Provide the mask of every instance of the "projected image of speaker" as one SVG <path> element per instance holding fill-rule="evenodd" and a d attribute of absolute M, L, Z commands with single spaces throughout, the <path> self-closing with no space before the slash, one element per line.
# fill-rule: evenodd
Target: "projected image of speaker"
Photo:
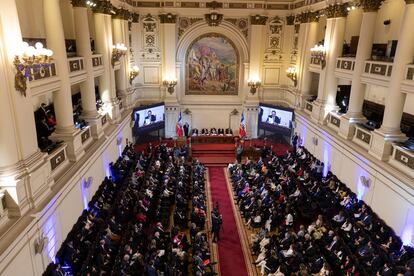
<path fill-rule="evenodd" d="M 292 129 L 292 125 L 294 117 L 293 109 L 278 106 L 274 105 L 264 104 L 259 104 L 259 128 L 269 131 L 276 132 L 285 135 L 290 135 Z"/>
<path fill-rule="evenodd" d="M 132 126 L 135 134 L 140 134 L 153 131 L 164 128 L 165 114 L 165 108 L 164 103 L 157 103 L 159 104 L 148 105 L 135 108 L 132 114 Z"/>

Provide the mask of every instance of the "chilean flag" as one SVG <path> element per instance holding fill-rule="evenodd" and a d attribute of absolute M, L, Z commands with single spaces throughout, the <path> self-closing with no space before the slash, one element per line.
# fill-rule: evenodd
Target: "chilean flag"
<path fill-rule="evenodd" d="M 182 137 L 183 136 L 182 121 L 182 116 L 180 111 L 179 115 L 178 120 L 176 124 L 176 134 L 178 137 Z"/>
<path fill-rule="evenodd" d="M 240 124 L 239 129 L 239 134 L 240 138 L 242 138 L 246 136 L 246 126 L 245 124 L 244 111 L 241 116 Z"/>

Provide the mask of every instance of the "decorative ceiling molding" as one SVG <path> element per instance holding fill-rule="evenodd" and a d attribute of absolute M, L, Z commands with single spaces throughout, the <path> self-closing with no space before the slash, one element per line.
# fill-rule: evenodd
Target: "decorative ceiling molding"
<path fill-rule="evenodd" d="M 71 3 L 73 7 L 87 7 L 86 1 L 84 0 L 71 0 Z"/>
<path fill-rule="evenodd" d="M 94 8 L 94 12 L 97 13 L 107 14 L 112 15 L 114 14 L 114 7 L 109 0 L 99 0 L 101 1 L 97 2 L 97 6 Z"/>
<path fill-rule="evenodd" d="M 324 12 L 328 19 L 330 18 L 334 18 L 345 17 L 348 15 L 347 4 L 335 4 L 329 6 L 324 9 Z"/>
<path fill-rule="evenodd" d="M 360 0 L 359 3 L 361 7 L 362 7 L 364 12 L 374 12 L 378 11 L 382 4 L 384 0 Z M 412 1 L 413 2 L 414 4 L 414 1 Z"/>
<path fill-rule="evenodd" d="M 178 37 L 181 37 L 186 30 L 192 25 L 195 23 L 203 20 L 203 18 L 196 18 L 180 17 L 178 20 Z"/>
<path fill-rule="evenodd" d="M 290 25 L 288 26 L 294 25 L 295 21 L 295 16 L 293 15 L 289 15 L 287 16 L 286 17 L 286 25 Z"/>

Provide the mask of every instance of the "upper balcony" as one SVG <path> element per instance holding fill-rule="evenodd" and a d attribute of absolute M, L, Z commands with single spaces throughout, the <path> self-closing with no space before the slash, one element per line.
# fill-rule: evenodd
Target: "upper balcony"
<path fill-rule="evenodd" d="M 314 57 L 311 57 L 311 59 L 309 67 L 309 71 L 316 73 L 320 73 L 322 69 L 322 60 L 318 58 Z"/>
<path fill-rule="evenodd" d="M 355 66 L 355 57 L 338 57 L 336 61 L 335 76 L 339 78 L 350 80 L 352 80 L 352 77 Z"/>
<path fill-rule="evenodd" d="M 402 92 L 410 93 L 414 93 L 414 64 L 409 64 L 406 66 L 406 70 L 403 83 L 401 88 Z"/>
<path fill-rule="evenodd" d="M 364 67 L 364 71 L 361 77 L 361 81 L 364 83 L 368 84 L 377 85 L 388 87 L 391 74 L 392 73 L 393 63 L 392 61 L 380 61 L 367 60 L 365 63 Z"/>
<path fill-rule="evenodd" d="M 33 96 L 36 96 L 45 93 L 58 90 L 60 87 L 59 71 L 58 73 L 56 66 L 56 61 L 53 61 L 50 66 L 41 68 L 38 72 L 32 71 L 32 78 L 28 82 L 28 86 L 31 90 Z M 70 79 L 71 85 L 84 81 L 86 78 L 86 73 L 84 65 L 84 57 L 71 57 L 67 59 L 68 65 L 67 63 Z M 103 67 L 102 54 L 96 54 L 92 56 L 93 71 L 94 77 L 102 75 L 104 70 Z"/>

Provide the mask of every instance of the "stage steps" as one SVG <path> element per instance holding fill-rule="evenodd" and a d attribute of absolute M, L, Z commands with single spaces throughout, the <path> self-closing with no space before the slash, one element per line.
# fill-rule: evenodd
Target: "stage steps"
<path fill-rule="evenodd" d="M 193 144 L 191 149 L 192 153 L 192 157 L 197 159 L 208 167 L 226 167 L 229 163 L 233 163 L 235 159 L 235 151 L 234 144 Z"/>

